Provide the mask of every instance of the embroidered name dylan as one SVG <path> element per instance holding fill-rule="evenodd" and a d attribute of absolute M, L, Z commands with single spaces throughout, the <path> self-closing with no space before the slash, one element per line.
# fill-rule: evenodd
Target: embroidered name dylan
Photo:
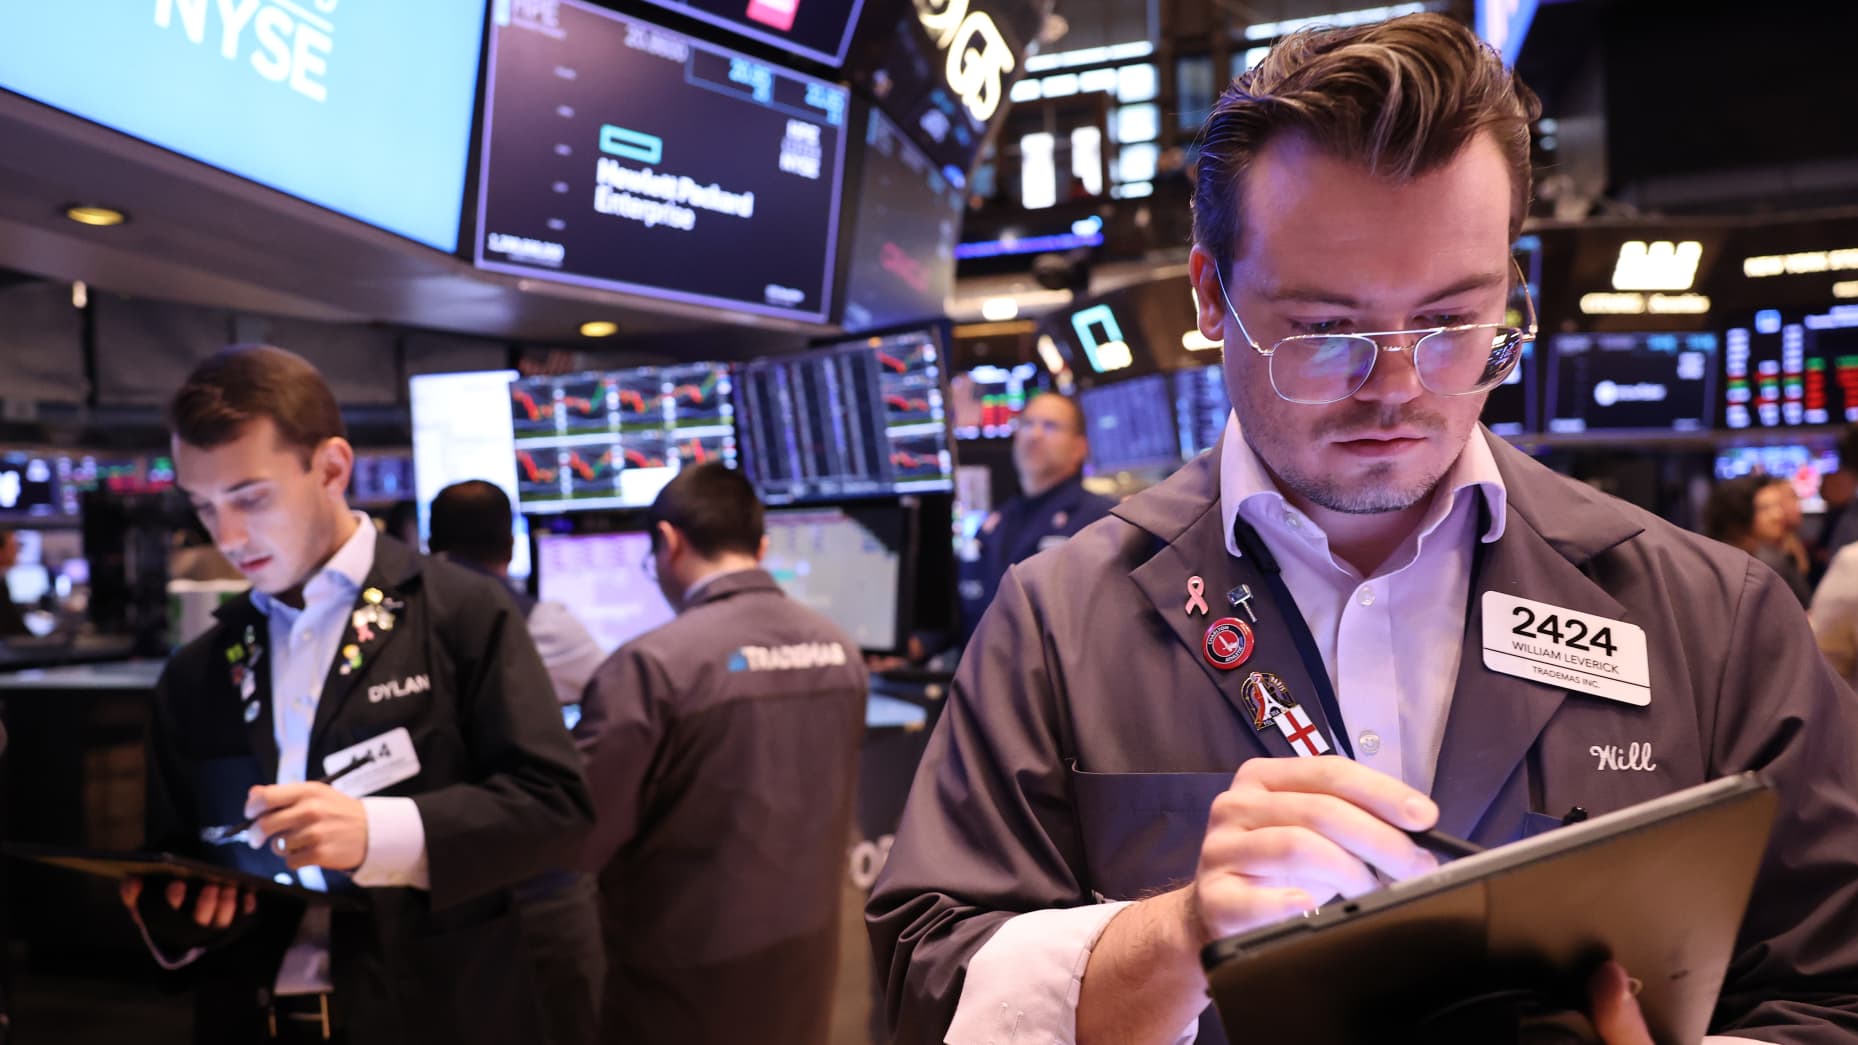
<path fill-rule="evenodd" d="M 369 686 L 368 697 L 371 703 L 377 703 L 387 700 L 428 692 L 432 687 L 427 674 L 422 673 L 400 680 Z"/>

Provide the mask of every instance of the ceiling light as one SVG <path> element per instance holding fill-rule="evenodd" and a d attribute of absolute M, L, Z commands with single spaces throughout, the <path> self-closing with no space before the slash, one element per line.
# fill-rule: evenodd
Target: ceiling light
<path fill-rule="evenodd" d="M 64 211 L 64 215 L 74 222 L 95 227 L 108 227 L 118 225 L 127 221 L 127 215 L 120 211 L 106 207 L 83 205 L 70 205 Z"/>
<path fill-rule="evenodd" d="M 984 300 L 981 306 L 981 313 L 983 318 L 991 322 L 1004 322 L 1016 318 L 1020 311 L 1017 303 L 1012 297 L 992 297 Z"/>
<path fill-rule="evenodd" d="M 618 325 L 610 321 L 591 321 L 582 324 L 579 328 L 580 334 L 585 337 L 594 338 L 602 338 L 612 336 L 618 332 Z"/>

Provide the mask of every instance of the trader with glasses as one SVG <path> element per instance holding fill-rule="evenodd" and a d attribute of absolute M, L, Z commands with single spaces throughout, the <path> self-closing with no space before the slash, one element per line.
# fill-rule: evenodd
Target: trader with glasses
<path fill-rule="evenodd" d="M 1487 392 L 1505 378 L 1536 330 L 1532 307 L 1505 315 L 1516 275 L 1509 257 L 1530 197 L 1529 127 L 1535 99 L 1466 28 L 1440 15 L 1416 15 L 1380 24 L 1292 35 L 1225 92 L 1203 129 L 1191 269 L 1203 335 L 1222 342 L 1233 414 L 1219 446 L 1053 552 L 1011 569 L 967 650 L 867 912 L 897 1042 L 1224 1042 L 1197 957 L 1202 945 L 1437 866 L 1402 830 L 1434 828 L 1492 846 L 1557 826 L 1577 806 L 1596 816 L 1719 776 L 1759 767 L 1777 787 L 1783 805 L 1711 1029 L 1765 1040 L 1834 1041 L 1858 1021 L 1858 973 L 1858 761 L 1850 757 L 1858 709 L 1818 656 L 1798 602 L 1764 566 L 1543 468 L 1476 424 Z M 1588 1014 L 1606 1042 L 1650 1042 L 1628 979 L 1667 974 L 1603 964 L 1590 982 Z M 1517 642 L 1574 666 L 1552 671 L 1514 653 Z"/>

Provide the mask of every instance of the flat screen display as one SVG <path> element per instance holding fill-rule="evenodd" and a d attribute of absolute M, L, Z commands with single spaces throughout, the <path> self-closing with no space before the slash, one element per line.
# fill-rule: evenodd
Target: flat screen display
<path fill-rule="evenodd" d="M 349 491 L 350 502 L 360 505 L 389 505 L 415 497 L 416 492 L 413 471 L 413 461 L 410 455 L 365 453 L 356 455 Z"/>
<path fill-rule="evenodd" d="M 0 453 L 0 519 L 8 522 L 55 521 L 65 519 L 67 515 L 57 480 L 57 461 L 53 456 L 10 452 Z"/>
<path fill-rule="evenodd" d="M 953 286 L 956 244 L 965 201 L 962 192 L 882 113 L 873 108 L 866 116 L 862 167 L 850 265 L 847 272 L 843 325 L 851 332 L 941 318 Z"/>
<path fill-rule="evenodd" d="M 989 365 L 978 366 L 952 376 L 950 384 L 950 416 L 953 435 L 959 440 L 1011 438 L 1017 429 L 1018 419 L 1032 396 L 1040 393 L 1043 370 L 1036 364 L 1024 363 L 1010 369 Z"/>
<path fill-rule="evenodd" d="M 1830 445 L 1778 444 L 1774 445 L 1725 448 L 1719 451 L 1715 460 L 1714 473 L 1719 481 L 1757 473 L 1784 478 L 1791 483 L 1800 500 L 1802 511 L 1811 514 L 1823 513 L 1827 507 L 1821 492 L 1822 478 L 1839 468 L 1837 451 Z"/>
<path fill-rule="evenodd" d="M 1142 468 L 1178 465 L 1181 448 L 1176 424 L 1170 408 L 1172 398 L 1164 375 L 1154 374 L 1080 390 L 1078 399 L 1086 415 L 1090 435 L 1089 458 L 1092 471 L 1097 474 Z"/>
<path fill-rule="evenodd" d="M 1181 460 L 1187 461 L 1218 445 L 1232 409 L 1221 366 L 1216 364 L 1173 372 L 1174 398 Z"/>
<path fill-rule="evenodd" d="M 642 531 L 586 535 L 540 534 L 537 539 L 537 597 L 566 606 L 607 653 L 671 620 L 676 615 L 653 580 L 644 572 L 643 563 L 650 553 L 650 536 Z"/>
<path fill-rule="evenodd" d="M 831 298 L 848 103 L 846 89 L 575 0 L 558 0 L 547 20 L 524 4 L 498 9 L 492 23 L 476 261 L 486 269 L 685 302 L 818 322 L 825 320 Z"/>
<path fill-rule="evenodd" d="M 1724 368 L 1725 426 L 1731 429 L 1771 428 L 1858 422 L 1858 306 L 1837 306 L 1823 313 L 1759 311 L 1750 322 L 1731 327 L 1725 335 Z"/>
<path fill-rule="evenodd" d="M 1634 333 L 1555 334 L 1549 340 L 1548 430 L 1553 433 L 1576 433 L 1600 430 L 1704 431 L 1711 426 L 1719 337 L 1714 333 Z"/>
<path fill-rule="evenodd" d="M 769 552 L 762 563 L 791 598 L 829 617 L 866 650 L 890 650 L 897 647 L 904 539 L 903 511 L 894 505 L 875 508 L 780 509 L 766 513 Z"/>
<path fill-rule="evenodd" d="M 1494 434 L 1507 437 L 1538 431 L 1536 386 L 1537 376 L 1536 342 L 1529 342 L 1524 345 L 1522 357 L 1503 383 L 1489 392 L 1480 419 Z"/>
<path fill-rule="evenodd" d="M 419 375 L 410 379 L 410 405 L 413 434 L 413 474 L 421 541 L 429 537 L 430 503 L 445 486 L 468 480 L 483 480 L 498 486 L 510 499 L 513 506 L 519 503 L 512 430 L 509 420 L 509 387 L 518 374 L 511 370 Z M 514 519 L 514 553 L 510 571 L 512 577 L 525 578 L 531 573 L 527 523 L 519 512 Z"/>
<path fill-rule="evenodd" d="M 509 385 L 507 407 L 512 424 L 519 498 L 523 511 L 538 514 L 582 510 L 648 507 L 681 466 L 719 460 L 735 467 L 736 447 L 731 378 L 725 364 L 698 363 L 661 368 L 648 368 L 525 379 Z"/>
<path fill-rule="evenodd" d="M 743 367 L 736 388 L 743 454 L 749 475 L 766 503 L 775 504 L 952 490 L 954 469 L 942 388 L 942 357 L 934 335 L 921 331 L 830 346 L 795 357 L 761 360 Z"/>
<path fill-rule="evenodd" d="M 447 252 L 457 249 L 479 62 L 485 0 L 242 0 L 155 0 L 139 3 L 0 3 L 0 87 L 312 203 Z"/>
<path fill-rule="evenodd" d="M 647 0 L 657 5 L 830 66 L 842 63 L 864 0 Z"/>

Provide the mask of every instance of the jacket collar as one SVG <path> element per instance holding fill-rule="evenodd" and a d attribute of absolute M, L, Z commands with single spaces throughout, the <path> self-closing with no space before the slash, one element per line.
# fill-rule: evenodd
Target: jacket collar
<path fill-rule="evenodd" d="M 780 587 L 771 574 L 760 568 L 748 568 L 717 575 L 707 582 L 699 582 L 693 595 L 689 597 L 684 608 L 686 610 L 748 592 L 761 591 L 781 591 Z"/>

